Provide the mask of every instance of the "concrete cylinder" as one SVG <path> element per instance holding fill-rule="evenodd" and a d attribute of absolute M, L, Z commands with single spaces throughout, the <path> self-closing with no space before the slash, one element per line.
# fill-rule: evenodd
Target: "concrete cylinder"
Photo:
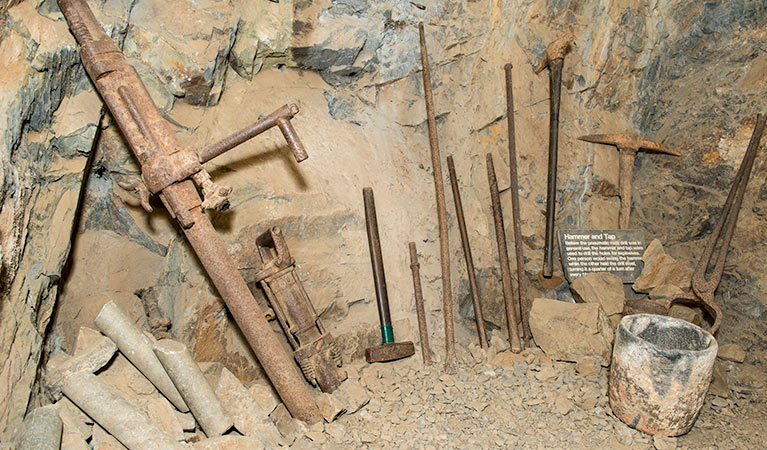
<path fill-rule="evenodd" d="M 154 342 L 138 328 L 138 327 L 112 300 L 104 305 L 101 311 L 94 321 L 99 330 L 115 342 L 120 351 L 179 411 L 188 413 L 189 409 L 152 349 Z"/>
<path fill-rule="evenodd" d="M 16 448 L 18 450 L 60 450 L 63 426 L 62 421 L 57 411 L 51 406 L 37 408 L 27 415 L 23 423 L 23 427 Z"/>
<path fill-rule="evenodd" d="M 154 347 L 154 351 L 194 416 L 207 436 L 212 437 L 221 435 L 233 426 L 233 422 L 224 409 L 221 403 L 196 362 L 184 344 L 168 339 L 164 339 L 157 342 Z"/>
<path fill-rule="evenodd" d="M 631 427 L 648 433 L 669 436 L 677 436 L 687 433 L 692 427 L 701 409 L 711 378 L 718 347 L 717 342 L 711 334 L 688 322 L 664 316 L 649 314 L 637 314 L 624 317 L 617 328 L 609 380 L 609 401 L 613 412 L 618 418 Z"/>
<path fill-rule="evenodd" d="M 67 377 L 62 385 L 62 392 L 73 402 L 126 447 L 132 450 L 162 450 L 166 449 L 183 450 L 184 446 L 170 437 L 167 433 L 153 424 L 149 417 L 121 397 L 110 387 L 89 372 L 78 372 Z"/>

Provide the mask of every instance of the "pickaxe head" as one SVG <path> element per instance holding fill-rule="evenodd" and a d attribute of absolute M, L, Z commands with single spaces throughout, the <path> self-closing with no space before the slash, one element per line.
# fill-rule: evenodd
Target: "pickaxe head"
<path fill-rule="evenodd" d="M 549 62 L 559 58 L 564 58 L 575 38 L 574 33 L 570 32 L 568 34 L 550 43 L 547 47 L 546 52 L 541 60 L 534 70 L 536 74 L 540 73 L 545 68 L 549 65 Z"/>
<path fill-rule="evenodd" d="M 577 138 L 583 141 L 617 146 L 620 150 L 627 149 L 637 151 L 641 150 L 659 153 L 663 153 L 681 157 L 681 153 L 669 147 L 657 142 L 651 141 L 635 135 L 621 133 L 616 134 L 605 134 L 587 135 Z"/>

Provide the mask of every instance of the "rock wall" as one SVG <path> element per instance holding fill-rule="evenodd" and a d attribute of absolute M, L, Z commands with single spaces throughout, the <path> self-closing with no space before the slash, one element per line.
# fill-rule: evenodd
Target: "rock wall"
<path fill-rule="evenodd" d="M 494 154 L 511 240 L 503 65 L 512 62 L 526 271 L 534 285 L 529 297 L 561 295 L 561 285 L 541 283 L 548 128 L 548 75 L 532 73 L 549 42 L 571 31 L 576 43 L 565 61 L 559 143 L 558 226 L 568 228 L 617 228 L 617 151 L 577 141 L 579 135 L 598 132 L 637 132 L 683 150 L 685 158 L 640 155 L 637 164 L 633 224 L 662 239 L 676 257 L 692 261 L 703 245 L 750 134 L 747 118 L 762 108 L 755 100 L 764 96 L 765 10 L 758 2 L 689 2 L 521 1 L 269 1 L 110 0 L 90 3 L 107 29 L 120 43 L 183 144 L 201 148 L 287 103 L 296 102 L 302 111 L 293 122 L 311 157 L 299 165 L 292 160 L 280 134 L 274 129 L 209 164 L 215 181 L 234 188 L 231 210 L 210 216 L 259 302 L 266 304 L 253 278 L 260 265 L 253 239 L 270 226 L 281 226 L 308 292 L 330 331 L 340 338 L 349 360 L 377 341 L 377 316 L 365 235 L 361 188 L 374 187 L 396 339 L 417 339 L 406 242 L 418 243 L 430 330 L 436 355 L 443 355 L 438 239 L 420 68 L 417 23 L 425 21 L 442 155 L 455 158 L 486 318 L 491 326 L 503 326 L 500 284 L 484 158 L 486 152 Z M 103 304 L 112 299 L 142 324 L 145 320 L 143 302 L 156 301 L 173 323 L 172 333 L 190 344 L 199 361 L 221 361 L 246 383 L 262 375 L 253 356 L 189 248 L 158 201 L 149 215 L 116 183 L 136 179 L 137 165 L 107 113 L 97 135 L 101 104 L 79 65 L 73 41 L 53 1 L 27 2 L 8 10 L 0 51 L 18 72 L 0 74 L 9 122 L 0 131 L 4 139 L 1 226 L 5 299 L 2 305 L 3 385 L 15 388 L 0 395 L 0 426 L 7 435 L 18 425 L 28 401 L 42 401 L 34 385 L 44 336 L 48 353 L 72 349 L 79 326 L 89 326 Z M 764 195 L 753 192 L 766 181 L 758 165 L 745 203 L 722 288 L 728 313 L 756 328 L 767 304 L 755 294 L 764 281 L 757 269 Z M 459 342 L 475 343 L 471 307 L 452 200 L 448 189 L 452 273 Z M 727 317 L 719 339 L 744 339 L 755 348 L 761 339 L 728 326 Z M 701 98 L 702 87 L 713 93 Z"/>

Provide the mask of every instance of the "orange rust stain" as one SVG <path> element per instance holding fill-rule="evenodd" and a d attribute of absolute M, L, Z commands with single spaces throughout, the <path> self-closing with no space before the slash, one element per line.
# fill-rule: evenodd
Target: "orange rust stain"
<path fill-rule="evenodd" d="M 723 159 L 717 150 L 713 150 L 706 153 L 702 156 L 702 161 L 706 166 L 711 167 L 717 166 L 723 162 Z"/>

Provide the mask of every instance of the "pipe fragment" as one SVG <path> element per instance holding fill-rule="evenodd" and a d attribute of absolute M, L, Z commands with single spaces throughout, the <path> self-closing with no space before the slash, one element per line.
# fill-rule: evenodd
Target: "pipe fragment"
<path fill-rule="evenodd" d="M 225 411 L 220 401 L 186 346 L 182 343 L 168 339 L 164 339 L 157 342 L 154 346 L 154 351 L 194 416 L 208 437 L 220 436 L 232 427 L 233 421 Z"/>
<path fill-rule="evenodd" d="M 63 394 L 73 402 L 126 447 L 131 450 L 184 450 L 184 446 L 170 437 L 166 432 L 158 427 L 142 412 L 120 396 L 110 387 L 90 372 L 77 372 L 67 377 L 64 381 L 62 388 Z"/>
<path fill-rule="evenodd" d="M 52 406 L 38 407 L 28 414 L 24 420 L 22 430 L 16 448 L 18 450 L 60 450 L 63 427 L 63 423 L 56 409 Z"/>
<path fill-rule="evenodd" d="M 181 412 L 188 412 L 189 408 L 171 380 L 152 349 L 154 342 L 138 328 L 136 324 L 112 301 L 106 303 L 94 321 L 99 330 L 116 343 L 118 348 L 129 361 Z"/>

